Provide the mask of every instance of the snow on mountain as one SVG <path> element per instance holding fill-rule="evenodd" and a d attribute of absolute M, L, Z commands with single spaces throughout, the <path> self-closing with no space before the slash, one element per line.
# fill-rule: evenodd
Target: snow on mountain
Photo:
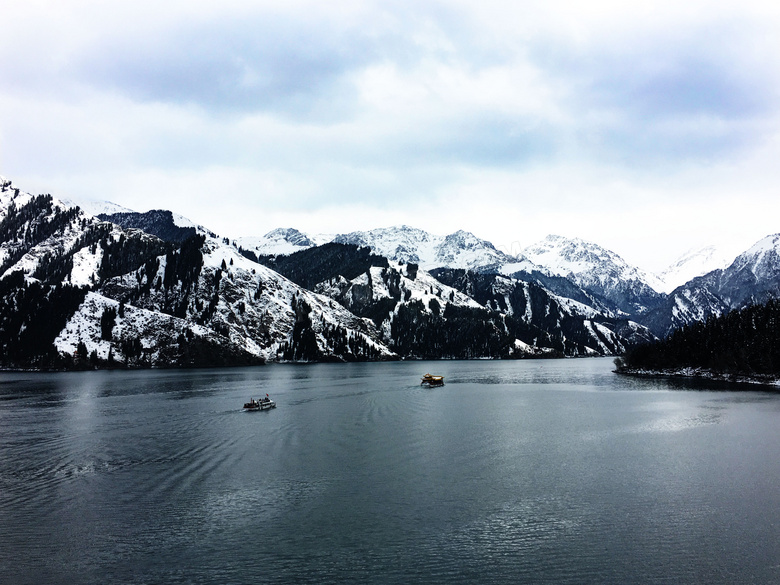
<path fill-rule="evenodd" d="M 67 360 L 106 360 L 109 353 L 115 362 L 130 365 L 178 365 L 255 363 L 262 360 L 379 359 L 395 356 L 381 341 L 372 322 L 355 316 L 333 300 L 301 288 L 279 274 L 244 257 L 228 242 L 175 225 L 171 212 L 121 213 L 123 219 L 166 231 L 174 228 L 185 231 L 185 238 L 164 241 L 130 225 L 126 228 L 97 218 L 46 195 L 29 196 L 3 180 L 0 190 L 0 289 L 0 303 L 4 308 L 27 306 L 33 311 L 19 330 L 16 317 L 0 320 L 0 343 L 5 347 L 17 347 L 24 340 L 30 358 L 60 361 L 67 367 Z M 80 289 L 87 295 L 79 307 L 50 304 L 46 299 L 75 299 Z M 46 323 L 48 313 L 68 319 L 61 331 L 52 331 Z M 45 330 L 52 338 L 26 339 L 24 331 L 30 327 Z M 125 316 L 109 315 L 120 305 Z M 61 357 L 50 355 L 52 341 Z M 83 347 L 84 357 L 72 357 Z M 113 324 L 105 331 L 109 317 Z"/>
<path fill-rule="evenodd" d="M 610 301 L 620 310 L 630 314 L 646 312 L 660 297 L 657 291 L 662 285 L 655 276 L 628 264 L 618 255 L 595 244 L 576 238 L 567 238 L 555 235 L 550 235 L 542 241 L 525 249 L 523 253 L 530 261 L 543 267 L 553 274 L 568 278 L 587 291 L 590 291 Z"/>
<path fill-rule="evenodd" d="M 434 235 L 423 230 L 403 225 L 399 227 L 381 228 L 368 231 L 360 231 L 335 236 L 334 242 L 370 247 L 375 253 L 396 261 L 416 263 L 424 270 L 440 267 L 473 269 L 515 261 L 515 258 L 496 249 L 492 243 L 478 238 L 469 232 L 461 230 L 445 236 Z"/>
<path fill-rule="evenodd" d="M 370 248 L 374 253 L 395 261 L 406 263 L 416 263 L 423 270 L 440 267 L 475 269 L 511 263 L 530 269 L 539 269 L 525 260 L 516 258 L 498 250 L 493 244 L 463 230 L 444 236 L 432 234 L 424 230 L 403 225 L 398 227 L 381 228 L 335 235 L 309 235 L 292 228 L 278 228 L 260 237 L 243 237 L 235 240 L 238 246 L 259 255 L 287 255 L 301 250 L 331 242 Z"/>
<path fill-rule="evenodd" d="M 236 244 L 243 249 L 251 251 L 257 255 L 287 255 L 308 248 L 326 243 L 333 238 L 329 236 L 310 236 L 293 228 L 277 228 L 260 237 L 240 237 L 235 240 Z"/>
<path fill-rule="evenodd" d="M 650 312 L 642 323 L 648 326 L 657 336 L 664 336 L 674 329 L 691 323 L 705 320 L 711 316 L 718 316 L 748 304 L 761 303 L 780 296 L 780 233 L 766 237 L 738 256 L 727 268 L 714 270 L 702 276 L 697 277 L 673 290 L 659 309 Z"/>
<path fill-rule="evenodd" d="M 21 190 L 17 187 L 8 179 L 0 175 L 0 221 L 6 216 L 11 205 L 22 206 L 26 205 L 33 197 L 30 193 Z"/>
<path fill-rule="evenodd" d="M 442 236 L 406 226 L 331 236 L 310 236 L 293 229 L 275 229 L 261 238 L 226 239 L 165 209 L 138 213 L 109 206 L 81 208 L 46 195 L 31 196 L 0 176 L 0 354 L 12 355 L 13 364 L 33 363 L 69 367 L 108 361 L 133 366 L 257 363 L 263 360 L 293 361 L 457 357 L 513 357 L 547 355 L 609 355 L 682 325 L 777 296 L 780 289 L 780 233 L 760 240 L 728 266 L 695 278 L 666 296 L 657 293 L 719 258 L 712 248 L 688 254 L 664 273 L 665 283 L 626 263 L 619 255 L 583 240 L 551 236 L 513 258 L 465 230 Z M 262 256 L 263 266 L 247 251 Z"/>
<path fill-rule="evenodd" d="M 101 262 L 102 249 L 90 245 L 100 238 L 119 238 L 121 229 L 86 214 L 77 207 L 70 206 L 48 195 L 35 196 L 18 191 L 7 182 L 3 182 L 0 191 L 0 222 L 3 220 L 5 230 L 0 241 L 0 278 L 19 270 L 29 278 L 45 280 L 54 272 L 59 281 L 77 286 L 88 286 L 99 282 L 98 272 Z"/>
<path fill-rule="evenodd" d="M 106 362 L 126 363 L 135 356 L 126 355 L 128 350 L 123 351 L 122 346 L 130 346 L 131 340 L 137 340 L 138 357 L 150 365 L 176 364 L 181 352 L 182 338 L 197 339 L 211 349 L 225 347 L 234 357 L 243 356 L 243 360 L 251 362 L 251 356 L 240 346 L 223 338 L 211 329 L 173 316 L 128 305 L 119 310 L 122 303 L 94 292 L 88 292 L 84 301 L 70 318 L 53 343 L 57 350 L 68 356 L 76 355 L 80 344 L 84 345 L 86 353 Z M 115 323 L 111 330 L 111 340 L 103 336 L 102 318 L 108 309 L 117 313 Z M 180 365 L 199 365 L 195 361 Z"/>
<path fill-rule="evenodd" d="M 309 360 L 327 356 L 338 359 L 357 359 L 361 356 L 349 348 L 340 353 L 328 348 L 333 336 L 350 337 L 359 341 L 372 358 L 382 358 L 394 355 L 379 340 L 378 333 L 371 323 L 356 317 L 333 300 L 302 288 L 277 273 L 242 256 L 235 247 L 213 237 L 207 237 L 198 251 L 199 260 L 191 269 L 198 274 L 192 281 L 174 276 L 168 262 L 176 261 L 175 257 L 159 257 L 151 274 L 142 268 L 135 272 L 112 279 L 101 286 L 101 291 L 112 298 L 125 299 L 139 307 L 158 312 L 178 315 L 192 323 L 205 325 L 248 353 L 269 360 Z M 305 332 L 308 345 L 304 351 L 298 353 L 296 333 Z M 145 285 L 147 291 L 138 295 L 139 288 Z"/>
<path fill-rule="evenodd" d="M 504 325 L 516 339 L 537 349 L 549 348 L 559 355 L 576 356 L 620 354 L 630 342 L 645 341 L 653 338 L 646 328 L 623 319 L 615 319 L 584 304 L 552 294 L 536 283 L 520 281 L 496 274 L 471 272 L 454 269 L 435 269 L 432 274 L 439 280 L 467 294 L 488 309 L 504 315 Z"/>
<path fill-rule="evenodd" d="M 577 238 L 567 238 L 556 235 L 549 235 L 542 241 L 530 246 L 523 251 L 524 255 L 533 262 L 548 269 L 555 274 L 572 278 L 588 284 L 598 284 L 604 287 L 610 285 L 617 279 L 628 280 L 638 280 L 653 288 L 659 284 L 655 276 L 625 262 L 619 255 L 596 244 Z"/>
<path fill-rule="evenodd" d="M 780 270 L 780 234 L 775 234 L 766 237 L 759 241 L 746 251 L 738 256 L 728 268 L 729 271 L 737 272 L 748 271 L 758 279 L 775 278 Z"/>
<path fill-rule="evenodd" d="M 63 204 L 69 207 L 78 207 L 88 215 L 97 216 L 102 214 L 129 213 L 135 211 L 107 200 L 98 200 L 74 197 L 68 198 L 58 198 Z"/>
<path fill-rule="evenodd" d="M 780 234 L 775 234 L 766 237 L 759 241 L 746 251 L 738 256 L 730 266 L 718 272 L 717 293 L 732 309 L 753 302 L 763 302 L 770 298 L 777 298 L 780 294 Z"/>
<path fill-rule="evenodd" d="M 658 291 L 668 294 L 676 288 L 695 278 L 708 273 L 714 270 L 726 268 L 731 260 L 715 246 L 706 247 L 689 250 L 657 276 L 660 282 Z"/>

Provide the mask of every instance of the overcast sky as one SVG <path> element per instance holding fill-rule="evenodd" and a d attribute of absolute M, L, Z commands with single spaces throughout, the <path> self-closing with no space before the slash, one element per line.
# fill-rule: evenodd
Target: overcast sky
<path fill-rule="evenodd" d="M 659 270 L 691 247 L 715 242 L 737 254 L 767 234 L 780 232 L 780 4 L 763 1 L 519 1 L 265 2 L 12 0 L 4 4 L 0 32 L 0 173 L 27 191 L 65 197 L 107 199 L 133 209 L 168 208 L 229 237 L 261 235 L 277 227 L 334 233 L 406 224 L 440 234 L 466 229 L 508 251 L 516 251 L 552 233 L 595 241 L 645 269 Z"/>

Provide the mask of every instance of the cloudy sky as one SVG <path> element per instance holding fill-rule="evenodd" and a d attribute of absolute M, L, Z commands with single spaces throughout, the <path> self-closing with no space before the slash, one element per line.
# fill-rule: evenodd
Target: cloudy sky
<path fill-rule="evenodd" d="M 261 235 L 278 226 L 333 233 L 405 224 L 444 234 L 464 228 L 508 251 L 517 251 L 551 233 L 579 237 L 599 243 L 646 269 L 659 270 L 689 248 L 715 242 L 736 254 L 767 234 L 780 232 L 780 5 L 763 1 L 517 1 L 267 2 L 12 0 L 4 5 L 0 33 L 0 172 L 25 190 L 65 197 L 107 199 L 133 209 L 169 208 L 226 236 Z"/>

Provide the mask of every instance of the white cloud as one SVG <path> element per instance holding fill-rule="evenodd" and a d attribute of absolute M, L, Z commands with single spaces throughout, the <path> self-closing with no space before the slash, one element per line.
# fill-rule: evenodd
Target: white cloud
<path fill-rule="evenodd" d="M 764 2 L 492 2 L 341 2 L 337 5 L 308 2 L 96 2 L 20 2 L 4 9 L 0 56 L 0 172 L 29 190 L 110 199 L 131 208 L 168 207 L 229 236 L 260 234 L 280 225 L 311 231 L 347 231 L 404 223 L 443 233 L 463 228 L 510 250 L 554 232 L 585 237 L 652 268 L 701 240 L 753 241 L 780 228 L 774 224 L 777 176 L 780 9 Z"/>

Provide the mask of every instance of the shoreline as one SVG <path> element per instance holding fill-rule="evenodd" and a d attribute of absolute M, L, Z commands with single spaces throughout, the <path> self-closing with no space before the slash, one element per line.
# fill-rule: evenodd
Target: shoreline
<path fill-rule="evenodd" d="M 780 390 L 780 377 L 767 375 L 730 374 L 715 371 L 704 368 L 687 367 L 683 368 L 658 370 L 638 368 L 619 367 L 612 371 L 617 374 L 642 378 L 667 378 L 697 380 L 709 380 L 723 382 L 769 386 Z"/>

